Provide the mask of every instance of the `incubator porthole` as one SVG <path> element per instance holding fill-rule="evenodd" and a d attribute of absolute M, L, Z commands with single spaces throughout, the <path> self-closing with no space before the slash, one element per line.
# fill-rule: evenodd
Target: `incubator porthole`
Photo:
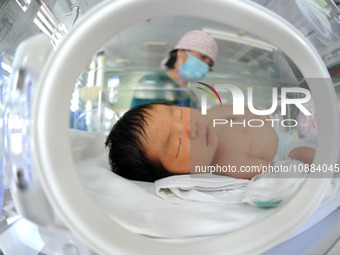
<path fill-rule="evenodd" d="M 292 161 L 284 161 L 288 156 L 287 151 L 300 144 L 315 148 L 317 133 L 315 105 L 312 97 L 307 103 L 302 100 L 310 95 L 308 85 L 299 69 L 292 60 L 275 46 L 249 33 L 244 32 L 237 43 L 233 38 L 239 34 L 238 29 L 205 19 L 185 17 L 176 17 L 176 22 L 187 23 L 205 23 L 204 30 L 213 35 L 220 49 L 213 72 L 208 73 L 202 82 L 215 86 L 224 105 L 233 104 L 232 90 L 218 89 L 219 85 L 233 85 L 242 91 L 246 107 L 250 103 L 254 108 L 265 110 L 272 109 L 265 121 L 258 116 L 248 120 L 247 125 L 254 127 L 269 125 L 276 131 L 281 144 L 278 149 L 278 159 L 281 163 L 272 168 L 281 177 L 267 185 L 272 189 L 277 188 L 275 195 L 268 193 L 271 198 L 265 201 L 255 195 L 258 187 L 254 185 L 253 189 L 245 198 L 235 194 L 244 188 L 245 180 L 240 181 L 232 198 L 226 197 L 222 199 L 212 196 L 212 200 L 219 200 L 222 204 L 206 203 L 203 208 L 198 197 L 192 201 L 183 199 L 184 193 L 172 201 L 167 201 L 174 193 L 169 194 L 153 183 L 130 181 L 110 172 L 107 151 L 103 153 L 102 147 L 106 137 L 98 131 L 107 135 L 116 121 L 132 107 L 132 100 L 172 101 L 176 99 L 177 89 L 169 82 L 160 91 L 158 81 L 152 80 L 148 74 L 159 72 L 163 59 L 175 44 L 176 40 L 163 43 L 164 37 L 152 38 L 156 48 L 152 48 L 148 42 L 142 43 L 137 31 L 152 35 L 152 31 L 157 27 L 164 30 L 173 17 L 160 18 L 136 25 L 122 31 L 113 37 L 92 56 L 87 68 L 79 77 L 74 90 L 71 106 L 71 116 L 75 117 L 72 128 L 89 132 L 88 136 L 76 131 L 70 133 L 72 146 L 78 147 L 74 143 L 92 144 L 90 148 L 79 150 L 73 150 L 73 156 L 76 162 L 77 172 L 83 185 L 91 197 L 112 220 L 127 230 L 154 237 L 175 238 L 185 235 L 196 238 L 202 234 L 194 225 L 184 233 L 185 225 L 190 224 L 192 218 L 191 214 L 195 212 L 194 221 L 206 224 L 205 235 L 217 235 L 216 228 L 218 224 L 218 234 L 230 233 L 256 223 L 259 219 L 263 220 L 275 213 L 296 194 L 305 181 L 304 167 L 300 167 Z M 213 221 L 208 217 L 211 210 L 243 211 L 242 224 L 233 224 L 233 214 L 221 217 L 222 222 Z M 169 212 L 178 214 L 184 220 L 180 221 L 175 217 L 167 220 L 169 225 L 176 225 L 176 229 L 154 230 L 149 226 L 163 223 L 164 217 L 159 212 L 165 209 Z M 201 85 L 192 81 L 189 86 L 199 102 L 196 106 L 200 111 L 204 93 L 196 87 Z M 299 180 L 291 184 L 287 178 L 283 178 L 287 169 L 293 166 L 300 172 L 293 177 Z M 121 62 L 121 57 L 127 55 L 137 57 L 127 65 Z M 140 199 L 144 200 L 141 210 L 132 210 Z M 187 203 L 190 207 L 179 207 L 174 210 L 174 203 Z M 141 53 L 137 45 L 148 45 L 147 51 Z M 150 189 L 159 193 L 159 197 L 149 196 Z M 214 107 L 216 103 L 211 100 L 207 102 L 208 108 Z M 255 214 L 252 207 L 262 208 L 261 213 Z M 311 116 L 306 116 L 301 110 L 311 111 Z M 256 185 L 265 181 L 257 176 Z M 286 192 L 286 185 L 291 187 L 290 192 Z M 285 104 L 290 100 L 299 102 Z M 130 38 L 127 43 L 122 38 Z M 160 53 L 157 45 L 162 45 Z M 236 60 L 235 51 L 239 52 Z M 85 159 L 84 155 L 92 155 Z"/>
<path fill-rule="evenodd" d="M 221 104 L 232 102 L 232 86 L 241 86 L 238 90 L 253 112 L 266 111 L 274 121 L 268 123 L 282 125 L 292 139 L 300 138 L 293 121 L 287 122 L 280 118 L 284 110 L 287 118 L 297 120 L 300 110 L 308 108 L 304 105 L 309 98 L 311 90 L 317 111 L 330 123 L 328 129 L 337 136 L 338 123 L 329 116 L 335 116 L 331 86 L 327 79 L 321 79 L 322 89 L 315 82 L 307 80 L 308 86 L 296 88 L 303 83 L 303 77 L 317 76 L 327 78 L 328 74 L 321 60 L 309 43 L 286 22 L 278 17 L 250 2 L 236 1 L 201 1 L 194 11 L 183 4 L 183 13 L 174 7 L 172 2 L 148 0 L 160 12 L 156 15 L 140 1 L 123 2 L 109 1 L 99 6 L 79 23 L 59 46 L 43 70 L 37 94 L 40 105 L 36 103 L 33 108 L 34 117 L 40 125 L 34 127 L 34 140 L 36 165 L 42 185 L 48 199 L 63 221 L 79 238 L 97 251 L 106 254 L 144 251 L 150 253 L 163 248 L 168 253 L 208 252 L 212 246 L 223 249 L 227 244 L 229 251 L 248 254 L 251 249 L 260 252 L 274 244 L 264 237 L 270 232 L 271 238 L 278 242 L 289 236 L 302 219 L 307 218 L 320 201 L 328 183 L 327 179 L 301 179 L 301 189 L 281 207 L 274 207 L 278 200 L 271 204 L 257 199 L 251 201 L 256 206 L 273 208 L 260 210 L 265 213 L 258 217 L 253 214 L 259 208 L 246 205 L 252 211 L 244 217 L 248 222 L 244 221 L 226 234 L 226 228 L 232 226 L 224 219 L 214 225 L 208 213 L 232 211 L 231 222 L 241 215 L 238 204 L 224 205 L 213 211 L 212 205 L 206 206 L 194 202 L 191 206 L 182 206 L 173 213 L 169 202 L 154 195 L 155 189 L 147 184 L 136 181 L 132 182 L 110 172 L 107 157 L 103 148 L 107 133 L 114 123 L 129 109 L 134 91 L 137 99 L 144 100 L 149 96 L 175 100 L 177 90 L 169 87 L 167 91 L 153 90 L 153 83 L 146 79 L 143 87 L 133 86 L 148 69 L 155 71 L 162 60 L 159 53 L 164 53 L 164 43 L 148 43 L 145 53 L 155 51 L 147 56 L 138 56 L 140 50 L 135 51 L 135 61 L 113 48 L 106 48 L 109 40 L 119 46 L 127 26 L 137 28 L 136 39 L 142 31 L 138 25 L 145 20 L 154 27 L 158 20 L 165 24 L 185 20 L 198 21 L 215 25 L 215 32 L 226 28 L 218 22 L 226 22 L 232 29 L 222 36 L 230 38 L 237 31 L 246 31 L 241 44 L 229 43 L 220 37 L 221 43 L 237 49 L 239 54 L 218 58 L 212 72 L 207 74 L 205 84 L 220 84 L 230 86 L 221 88 Z M 327 154 L 318 148 L 314 159 L 316 163 L 333 163 L 337 149 L 332 140 L 326 136 L 326 125 L 318 120 L 319 138 L 317 146 L 328 144 L 331 151 Z M 178 233 L 179 218 L 188 219 L 184 224 L 192 223 L 186 230 L 199 239 L 175 245 L 160 241 L 154 237 L 171 238 L 180 238 L 188 233 Z M 210 237 L 200 242 L 201 235 L 207 235 L 206 227 L 203 234 L 198 223 L 205 222 L 210 230 Z M 103 72 L 106 60 L 112 56 L 117 61 L 112 61 L 110 67 Z M 205 97 L 199 94 L 196 104 L 203 105 L 209 94 Z M 252 102 L 248 100 L 248 86 L 251 82 L 253 90 Z M 206 143 L 210 145 L 211 133 L 208 128 L 205 134 Z M 103 196 L 95 193 L 110 190 L 117 193 Z M 308 202 L 302 198 L 312 191 L 314 195 Z M 81 81 L 84 66 L 88 66 L 85 79 Z M 256 125 L 264 120 L 260 119 L 246 123 Z M 169 207 L 168 212 L 160 213 L 157 209 Z M 288 223 L 272 228 L 273 224 L 284 221 Z M 228 76 L 222 66 L 228 62 Z M 132 6 L 134 10 L 138 10 L 130 21 Z M 244 187 L 244 179 L 239 179 L 237 184 Z M 70 88 L 70 84 L 75 84 L 78 78 L 76 89 Z M 139 49 L 126 44 L 128 50 Z M 214 33 L 208 27 L 202 27 L 207 32 Z M 243 245 L 245 239 L 255 241 Z M 170 225 L 165 228 L 164 216 Z M 296 107 L 290 108 L 290 102 L 295 102 Z M 235 73 L 237 66 L 242 67 L 240 72 Z M 229 48 L 220 55 L 231 53 Z M 230 19 L 226 19 L 225 13 L 230 13 Z M 258 30 L 259 24 L 267 29 Z M 75 99 L 70 103 L 72 91 Z M 277 86 L 279 95 L 272 88 Z M 143 66 L 144 70 L 137 70 L 138 66 Z M 71 124 L 58 126 L 61 122 Z M 190 89 L 197 88 L 194 82 Z M 304 203 L 303 211 L 298 207 Z M 192 16 L 186 20 L 183 15 Z M 205 105 L 215 104 L 213 100 Z M 231 58 L 238 61 L 227 62 Z M 101 169 L 92 170 L 100 165 Z M 91 40 L 95 34 L 97 40 Z M 183 116 L 179 110 L 179 119 Z M 92 126 L 91 121 L 98 123 Z M 272 79 L 266 80 L 267 75 Z"/>

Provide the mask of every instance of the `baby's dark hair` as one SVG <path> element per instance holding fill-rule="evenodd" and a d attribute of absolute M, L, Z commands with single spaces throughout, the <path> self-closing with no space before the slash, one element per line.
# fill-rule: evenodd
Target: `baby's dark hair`
<path fill-rule="evenodd" d="M 119 119 L 110 132 L 104 145 L 109 148 L 109 161 L 112 171 L 125 178 L 133 180 L 153 182 L 159 179 L 173 175 L 173 174 L 167 171 L 159 161 L 152 160 L 148 155 L 141 141 L 142 137 L 146 139 L 145 129 L 144 129 L 147 124 L 147 119 L 150 118 L 150 112 L 155 104 L 163 104 L 161 103 L 152 103 L 150 104 L 138 105 L 128 111 Z"/>

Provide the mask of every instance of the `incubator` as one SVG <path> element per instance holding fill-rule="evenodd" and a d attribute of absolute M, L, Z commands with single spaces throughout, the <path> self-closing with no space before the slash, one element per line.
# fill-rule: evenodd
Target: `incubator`
<path fill-rule="evenodd" d="M 1 100 L 0 198 L 2 215 L 0 226 L 0 250 L 5 254 L 154 254 L 161 252 L 167 254 L 280 254 L 337 252 L 340 226 L 339 200 L 339 80 L 340 49 L 338 43 L 340 37 L 339 2 L 331 0 L 233 1 L 176 0 L 166 1 L 149 0 L 103 1 L 64 0 L 60 1 L 4 1 L 0 6 L 0 22 L 3 26 L 0 48 L 2 55 L 0 72 Z M 257 178 L 252 181 L 214 176 L 192 178 L 176 176 L 153 183 L 127 180 L 110 171 L 107 153 L 104 147 L 106 137 L 114 125 L 131 107 L 134 99 L 144 102 L 155 100 L 181 105 L 185 104 L 184 96 L 190 95 L 190 105 L 202 111 L 219 104 L 237 104 L 242 93 L 244 105 L 253 106 L 253 111 L 268 111 L 272 125 L 300 145 L 316 148 L 313 165 L 324 167 L 327 171 L 314 171 L 291 178 Z M 200 83 L 190 82 L 188 88 L 178 88 L 169 83 L 160 89 L 155 81 L 147 78 L 149 73 L 164 72 L 164 60 L 182 35 L 191 30 L 201 30 L 213 37 L 218 44 L 219 52 L 213 68 Z M 19 17 L 16 23 L 8 17 L 15 12 Z M 206 88 L 202 83 L 216 89 L 216 94 Z M 31 23 L 24 34 L 22 27 L 25 23 Z M 280 164 L 298 167 L 291 162 Z M 265 192 L 255 193 L 266 185 Z"/>

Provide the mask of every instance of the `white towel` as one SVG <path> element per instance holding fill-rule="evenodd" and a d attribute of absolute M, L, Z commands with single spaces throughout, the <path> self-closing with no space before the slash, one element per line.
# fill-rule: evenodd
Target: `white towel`
<path fill-rule="evenodd" d="M 242 196 L 249 181 L 250 180 L 238 179 L 232 177 L 207 174 L 191 174 L 186 175 L 177 175 L 164 178 L 155 182 L 155 190 L 157 195 L 162 198 L 171 202 L 181 204 L 185 204 L 199 202 L 215 203 L 234 204 L 242 203 Z"/>

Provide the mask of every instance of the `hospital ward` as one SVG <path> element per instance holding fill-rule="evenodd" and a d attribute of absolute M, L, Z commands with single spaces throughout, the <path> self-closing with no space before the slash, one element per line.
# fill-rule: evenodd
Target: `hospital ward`
<path fill-rule="evenodd" d="M 165 254 L 258 255 L 336 255 L 340 253 L 340 0 L 42 0 L 0 0 L 0 255 L 96 255 Z"/>

